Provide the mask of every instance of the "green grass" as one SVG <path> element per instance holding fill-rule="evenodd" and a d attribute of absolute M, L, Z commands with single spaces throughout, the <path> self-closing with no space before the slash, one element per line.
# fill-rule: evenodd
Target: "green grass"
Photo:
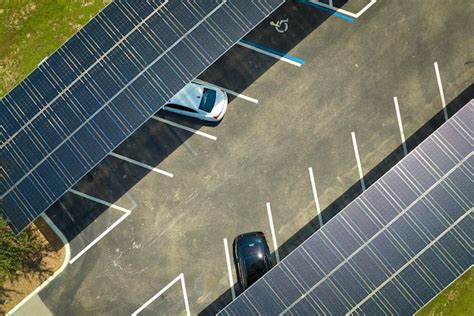
<path fill-rule="evenodd" d="M 51 54 L 105 6 L 110 0 L 0 0 L 0 96 L 4 96 L 8 92 L 29 74 L 43 58 Z"/>
<path fill-rule="evenodd" d="M 416 314 L 418 316 L 437 315 L 441 316 L 442 315 L 474 315 L 474 286 L 473 282 L 474 274 L 474 270 L 471 268 L 452 284 L 442 292 L 427 305 Z"/>

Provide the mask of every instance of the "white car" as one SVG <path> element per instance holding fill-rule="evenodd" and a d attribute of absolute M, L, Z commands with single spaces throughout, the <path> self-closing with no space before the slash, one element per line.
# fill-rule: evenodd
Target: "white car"
<path fill-rule="evenodd" d="M 220 121 L 226 112 L 228 101 L 227 94 L 223 91 L 212 86 L 194 83 L 189 83 L 166 103 L 163 109 L 167 111 L 209 121 Z"/>

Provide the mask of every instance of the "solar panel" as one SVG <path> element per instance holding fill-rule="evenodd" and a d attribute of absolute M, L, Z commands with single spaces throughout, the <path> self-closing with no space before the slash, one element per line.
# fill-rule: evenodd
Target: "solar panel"
<path fill-rule="evenodd" d="M 249 1 L 114 1 L 61 47 L 0 101 L 2 178 L 1 189 L 2 208 L 12 224 L 14 231 L 19 232 L 53 203 L 67 190 L 117 146 L 162 107 L 164 103 L 198 75 L 281 4 L 285 0 Z"/>
<path fill-rule="evenodd" d="M 474 100 L 471 100 L 454 116 L 330 221 L 317 231 L 257 282 L 221 311 L 218 315 L 281 314 L 305 315 L 324 314 L 412 314 L 418 310 L 474 263 L 472 252 L 474 235 L 473 208 L 474 203 L 473 176 L 473 144 Z"/>

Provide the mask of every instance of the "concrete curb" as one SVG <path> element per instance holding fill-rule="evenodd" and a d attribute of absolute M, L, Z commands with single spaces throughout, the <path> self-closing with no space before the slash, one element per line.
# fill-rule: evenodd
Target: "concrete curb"
<path fill-rule="evenodd" d="M 65 252 L 65 257 L 63 263 L 59 269 L 26 297 L 5 315 L 11 316 L 16 312 L 29 300 L 35 295 L 37 294 L 44 288 L 64 270 L 67 266 L 69 262 L 71 254 L 69 243 L 67 239 L 59 229 L 45 213 L 41 214 L 41 216 L 50 227 L 54 231 L 64 244 Z"/>

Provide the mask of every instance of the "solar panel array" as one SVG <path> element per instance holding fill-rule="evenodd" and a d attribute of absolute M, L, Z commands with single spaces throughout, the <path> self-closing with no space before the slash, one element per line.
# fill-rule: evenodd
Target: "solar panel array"
<path fill-rule="evenodd" d="M 219 57 L 281 4 L 285 0 L 245 1 L 208 0 L 194 1 L 115 1 L 106 7 L 82 29 L 62 46 L 0 101 L 1 143 L 1 181 L 0 190 L 3 210 L 11 222 L 14 229 L 17 233 L 43 212 L 110 152 L 162 107 L 164 103 L 209 66 Z"/>
<path fill-rule="evenodd" d="M 269 315 L 286 314 L 299 315 L 332 314 L 336 315 L 351 314 L 383 315 L 390 314 L 413 314 L 473 264 L 473 205 L 474 200 L 473 171 L 473 145 L 474 99 L 386 174 L 290 254 L 262 278 L 218 314 L 223 315 Z"/>

